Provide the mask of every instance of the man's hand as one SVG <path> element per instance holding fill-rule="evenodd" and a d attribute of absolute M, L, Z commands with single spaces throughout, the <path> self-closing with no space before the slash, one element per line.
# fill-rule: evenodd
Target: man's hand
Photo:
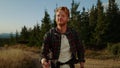
<path fill-rule="evenodd" d="M 80 68 L 84 68 L 84 62 L 80 62 Z"/>
<path fill-rule="evenodd" d="M 41 61 L 43 68 L 50 68 L 50 61 L 47 62 L 47 61 L 44 57 Z"/>

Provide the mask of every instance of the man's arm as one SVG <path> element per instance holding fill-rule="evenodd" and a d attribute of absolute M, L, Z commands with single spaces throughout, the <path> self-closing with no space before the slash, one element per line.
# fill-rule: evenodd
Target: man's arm
<path fill-rule="evenodd" d="M 49 54 L 50 45 L 50 41 L 51 39 L 49 33 L 46 33 L 43 40 L 42 48 L 41 51 L 42 49 L 41 54 L 41 61 L 40 61 L 43 67 L 44 68 L 48 68 L 50 65 L 49 61 L 48 63 L 49 58 L 48 54 Z"/>
<path fill-rule="evenodd" d="M 84 62 L 80 62 L 80 68 L 84 68 Z"/>
<path fill-rule="evenodd" d="M 84 52 L 85 54 L 85 50 L 84 47 L 80 38 L 80 34 L 77 34 L 79 33 L 75 31 L 76 36 L 75 34 L 76 40 L 77 45 L 76 43 L 77 47 L 77 52 L 78 62 L 80 62 L 80 68 L 84 68 L 85 59 Z"/>
<path fill-rule="evenodd" d="M 41 61 L 42 67 L 45 68 L 50 68 L 50 62 L 48 61 L 44 58 L 42 58 Z"/>

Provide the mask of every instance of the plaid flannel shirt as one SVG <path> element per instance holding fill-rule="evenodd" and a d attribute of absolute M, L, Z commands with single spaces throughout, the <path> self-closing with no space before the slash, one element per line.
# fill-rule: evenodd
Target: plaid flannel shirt
<path fill-rule="evenodd" d="M 42 47 L 42 51 L 41 56 L 42 58 L 46 58 L 48 60 L 52 59 L 50 60 L 58 59 L 59 58 L 61 43 L 61 34 L 57 28 L 53 28 L 51 29 L 45 34 L 43 43 Z M 67 29 L 66 33 L 64 33 L 68 39 L 70 46 L 70 50 L 72 54 L 72 58 L 77 58 L 75 57 L 79 58 L 77 60 L 80 62 L 85 62 L 84 55 L 84 49 L 81 43 L 81 40 L 80 40 L 77 32 L 71 28 L 67 27 Z"/>

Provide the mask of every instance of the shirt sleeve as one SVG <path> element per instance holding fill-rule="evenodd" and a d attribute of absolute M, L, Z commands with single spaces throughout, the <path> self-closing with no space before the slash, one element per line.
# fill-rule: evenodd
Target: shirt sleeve
<path fill-rule="evenodd" d="M 41 51 L 42 49 L 41 54 L 41 59 L 44 58 L 47 60 L 49 59 L 49 55 L 48 55 L 50 51 L 50 43 L 51 37 L 50 39 L 50 34 L 51 33 L 47 32 L 44 37 L 43 40 L 42 47 Z"/>
<path fill-rule="evenodd" d="M 75 31 L 76 36 L 75 34 L 76 37 L 76 41 L 77 45 L 76 44 L 77 50 L 78 63 L 79 62 L 85 62 L 85 56 L 84 55 L 85 51 L 84 47 L 82 43 L 82 40 L 80 38 L 80 34 L 77 34 L 79 33 Z"/>

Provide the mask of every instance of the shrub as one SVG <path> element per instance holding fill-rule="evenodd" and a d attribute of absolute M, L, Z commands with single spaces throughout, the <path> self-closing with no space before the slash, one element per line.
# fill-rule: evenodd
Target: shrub
<path fill-rule="evenodd" d="M 108 44 L 108 49 L 110 53 L 114 56 L 114 59 L 119 59 L 120 55 L 120 43 L 115 43 L 117 44 Z"/>

